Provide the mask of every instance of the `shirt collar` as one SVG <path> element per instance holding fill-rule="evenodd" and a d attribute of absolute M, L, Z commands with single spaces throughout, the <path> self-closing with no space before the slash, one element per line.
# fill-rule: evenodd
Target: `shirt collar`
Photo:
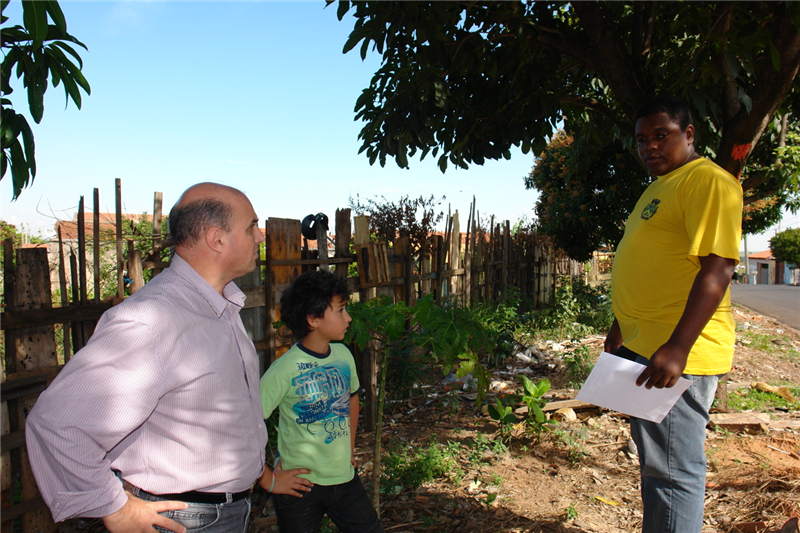
<path fill-rule="evenodd" d="M 223 295 L 221 295 L 198 273 L 194 269 L 189 263 L 176 253 L 173 257 L 169 268 L 177 275 L 198 292 L 208 303 L 218 317 L 222 316 L 226 308 L 229 303 L 238 307 L 242 308 L 245 302 L 246 296 L 233 281 L 229 282 L 223 289 Z"/>

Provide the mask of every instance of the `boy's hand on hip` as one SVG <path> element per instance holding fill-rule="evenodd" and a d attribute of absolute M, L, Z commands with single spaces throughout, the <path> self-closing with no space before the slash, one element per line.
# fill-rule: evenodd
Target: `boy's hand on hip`
<path fill-rule="evenodd" d="M 312 472 L 308 469 L 300 468 L 288 470 L 283 470 L 281 461 L 279 461 L 274 470 L 275 478 L 275 482 L 271 493 L 278 494 L 286 494 L 298 497 L 302 497 L 302 492 L 309 492 L 314 484 L 307 479 L 297 476 L 300 474 L 309 474 Z M 269 490 L 268 486 L 264 489 Z"/>

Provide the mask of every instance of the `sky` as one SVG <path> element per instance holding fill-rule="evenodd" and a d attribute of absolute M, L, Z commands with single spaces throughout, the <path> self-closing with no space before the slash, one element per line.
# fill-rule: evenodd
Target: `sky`
<path fill-rule="evenodd" d="M 189 185 L 205 181 L 224 183 L 246 192 L 262 220 L 270 217 L 300 219 L 323 211 L 333 221 L 336 209 L 350 207 L 350 198 L 383 197 L 396 203 L 402 196 L 445 197 L 440 209 L 460 212 L 463 229 L 473 196 L 482 219 L 494 214 L 496 220 L 534 220 L 535 191 L 525 189 L 523 180 L 534 164 L 533 155 L 514 150 L 509 161 L 491 161 L 462 170 L 450 167 L 443 175 L 433 158 L 410 160 L 410 169 L 400 169 L 393 160 L 371 166 L 358 139 L 361 123 L 355 121 L 354 103 L 380 65 L 380 56 L 371 53 L 363 62 L 357 49 L 344 55 L 341 50 L 354 24 L 349 14 L 340 23 L 333 6 L 326 8 L 324 1 L 203 1 L 131 1 L 125 2 L 60 0 L 70 33 L 89 48 L 79 49 L 92 93 L 84 96 L 81 110 L 66 100 L 62 86 L 47 89 L 43 121 L 37 125 L 29 118 L 35 137 L 37 170 L 35 181 L 13 202 L 10 171 L 0 183 L 1 218 L 34 235 L 53 236 L 55 221 L 73 219 L 81 196 L 91 211 L 94 187 L 99 189 L 101 212 L 115 212 L 115 179 L 121 179 L 124 213 L 153 213 L 153 192 L 163 192 L 165 214 Z M 28 116 L 27 101 L 20 81 L 12 80 L 14 109 Z M 765 250 L 775 228 L 748 238 L 749 252 Z M 21 3 L 13 0 L 5 10 L 11 24 L 21 24 Z M 800 226 L 800 216 L 787 215 L 781 228 Z"/>

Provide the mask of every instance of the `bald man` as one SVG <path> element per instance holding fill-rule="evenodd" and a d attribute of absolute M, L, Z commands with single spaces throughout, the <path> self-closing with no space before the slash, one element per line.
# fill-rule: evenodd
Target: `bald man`
<path fill-rule="evenodd" d="M 26 420 L 28 454 L 39 489 L 56 522 L 75 517 L 101 517 L 110 533 L 157 531 L 153 526 L 177 532 L 202 528 L 205 533 L 246 532 L 249 515 L 251 487 L 263 471 L 267 438 L 259 396 L 259 370 L 256 352 L 238 316 L 246 297 L 231 280 L 254 270 L 262 237 L 251 202 L 238 190 L 218 184 L 202 183 L 187 189 L 170 213 L 170 230 L 177 251 L 169 267 L 124 302 L 104 314 L 88 344 L 74 356 L 39 399 Z"/>

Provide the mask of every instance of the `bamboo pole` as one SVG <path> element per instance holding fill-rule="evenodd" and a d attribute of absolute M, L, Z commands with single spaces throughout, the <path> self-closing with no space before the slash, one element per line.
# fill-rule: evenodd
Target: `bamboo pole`
<path fill-rule="evenodd" d="M 121 178 L 115 179 L 115 203 L 116 209 L 115 213 L 116 239 L 117 265 L 117 297 L 121 299 L 124 298 L 124 263 L 125 259 L 123 255 L 123 238 L 122 215 L 122 201 Z"/>
<path fill-rule="evenodd" d="M 99 189 L 95 187 L 93 197 L 93 244 L 94 248 L 93 253 L 93 272 L 94 300 L 97 304 L 101 298 L 100 275 L 100 214 Z"/>

